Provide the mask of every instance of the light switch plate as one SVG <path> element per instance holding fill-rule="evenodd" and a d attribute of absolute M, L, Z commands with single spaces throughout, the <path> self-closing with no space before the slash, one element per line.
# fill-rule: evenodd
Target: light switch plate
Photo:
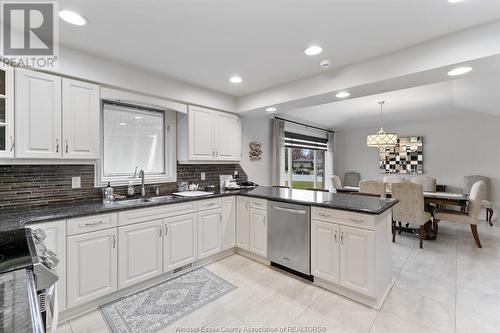
<path fill-rule="evenodd" d="M 200 177 L 203 182 L 206 178 L 205 172 L 201 172 Z"/>
<path fill-rule="evenodd" d="M 71 178 L 72 182 L 72 189 L 77 189 L 81 188 L 81 177 L 73 177 Z"/>

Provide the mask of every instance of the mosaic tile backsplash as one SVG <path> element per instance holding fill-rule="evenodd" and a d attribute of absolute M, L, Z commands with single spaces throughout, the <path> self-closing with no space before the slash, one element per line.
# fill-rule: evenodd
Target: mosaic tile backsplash
<path fill-rule="evenodd" d="M 94 165 L 10 165 L 8 166 L 0 166 L 0 209 L 10 209 L 27 208 L 48 205 L 65 204 L 69 202 L 99 200 L 103 197 L 101 188 L 94 188 Z M 163 183 L 159 184 L 161 195 L 177 191 L 179 182 L 184 181 L 198 183 L 203 186 L 214 185 L 218 188 L 220 174 L 231 174 L 237 169 L 242 180 L 247 180 L 247 175 L 239 164 L 177 164 L 177 177 L 178 183 Z M 71 178 L 75 176 L 81 176 L 81 189 L 71 189 Z M 125 195 L 127 191 L 127 186 L 118 186 L 113 188 L 116 193 Z M 154 195 L 153 183 L 146 185 L 147 195 Z M 205 172 L 206 180 L 200 181 L 200 172 Z M 136 193 L 140 193 L 140 186 L 136 186 Z"/>

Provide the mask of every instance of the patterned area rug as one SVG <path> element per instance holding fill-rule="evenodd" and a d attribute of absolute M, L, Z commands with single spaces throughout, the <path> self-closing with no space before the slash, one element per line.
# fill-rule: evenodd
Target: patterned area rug
<path fill-rule="evenodd" d="M 99 308 L 110 330 L 115 333 L 124 333 L 155 332 L 166 327 L 173 322 L 236 288 L 236 287 L 223 279 L 203 268 L 200 268 L 145 290 L 104 305 Z"/>

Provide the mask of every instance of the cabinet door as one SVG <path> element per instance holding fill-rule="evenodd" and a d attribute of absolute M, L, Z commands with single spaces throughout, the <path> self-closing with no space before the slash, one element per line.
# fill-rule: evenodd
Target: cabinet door
<path fill-rule="evenodd" d="M 163 248 L 164 254 L 163 271 L 166 272 L 193 262 L 197 259 L 196 246 L 197 232 L 197 214 L 195 213 L 165 219 L 163 220 L 164 226 L 164 244 Z"/>
<path fill-rule="evenodd" d="M 222 250 L 233 248 L 235 245 L 235 213 L 236 209 L 235 204 L 235 197 L 235 196 L 222 198 Z"/>
<path fill-rule="evenodd" d="M 16 138 L 16 147 L 15 151 L 16 157 L 23 158 L 60 158 L 62 153 L 61 130 L 61 78 L 53 75 L 21 69 L 16 71 L 16 95 L 15 99 L 16 115 L 16 130 L 15 134 Z"/>
<path fill-rule="evenodd" d="M 215 158 L 214 139 L 214 111 L 207 109 L 196 107 L 190 107 L 188 113 L 188 128 L 189 160 L 212 160 Z"/>
<path fill-rule="evenodd" d="M 55 269 L 58 276 L 57 288 L 58 296 L 58 307 L 60 312 L 66 309 L 66 221 L 64 220 L 59 221 L 47 222 L 29 225 L 29 228 L 34 230 L 38 229 L 42 229 L 48 237 L 44 241 L 46 248 L 56 253 L 59 260 L 59 262 Z"/>
<path fill-rule="evenodd" d="M 79 81 L 68 79 L 63 79 L 62 84 L 62 98 L 63 106 L 62 111 L 63 127 L 62 131 L 63 135 L 63 157 L 69 159 L 98 159 L 99 155 L 100 129 L 99 124 L 100 115 L 99 86 Z"/>
<path fill-rule="evenodd" d="M 340 252 L 340 284 L 345 287 L 368 296 L 375 297 L 375 252 L 374 231 L 344 226 L 340 226 L 340 239 L 341 243 Z"/>
<path fill-rule="evenodd" d="M 312 221 L 311 228 L 311 271 L 313 276 L 327 280 L 334 283 L 339 283 L 339 248 L 340 228 L 338 224 L 327 223 L 316 221 Z"/>
<path fill-rule="evenodd" d="M 0 158 L 14 158 L 14 78 L 14 69 L 5 66 L 0 63 Z"/>
<path fill-rule="evenodd" d="M 239 156 L 236 155 L 239 150 L 237 146 L 240 142 L 237 137 L 241 135 L 241 130 L 239 130 L 239 125 L 238 116 L 232 114 L 221 112 L 214 112 L 215 144 L 215 158 L 218 160 L 240 160 Z"/>
<path fill-rule="evenodd" d="M 70 308 L 87 302 L 115 291 L 117 290 L 117 230 L 115 228 L 95 232 L 67 237 L 67 256 L 69 259 L 67 265 L 67 307 Z"/>
<path fill-rule="evenodd" d="M 118 286 L 120 289 L 156 276 L 162 273 L 162 220 L 152 221 L 118 228 L 118 256 L 119 260 L 118 269 Z"/>
<path fill-rule="evenodd" d="M 260 256 L 267 257 L 267 211 L 256 209 L 250 208 L 250 251 Z"/>
<path fill-rule="evenodd" d="M 250 202 L 248 197 L 237 196 L 237 210 L 236 233 L 236 243 L 237 247 L 247 250 L 250 250 L 250 225 L 249 218 L 250 220 L 249 202 Z"/>
<path fill-rule="evenodd" d="M 198 259 L 202 259 L 217 253 L 221 251 L 221 246 L 222 242 L 221 239 L 222 213 L 222 209 L 214 209 L 198 213 Z"/>

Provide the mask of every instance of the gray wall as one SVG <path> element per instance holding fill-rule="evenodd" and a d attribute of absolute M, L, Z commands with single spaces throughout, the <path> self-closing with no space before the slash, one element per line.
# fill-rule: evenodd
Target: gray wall
<path fill-rule="evenodd" d="M 445 117 L 439 120 L 385 126 L 387 130 L 395 131 L 401 136 L 424 136 L 424 174 L 437 178 L 438 184 L 447 184 L 452 191 L 461 192 L 463 181 L 463 176 L 477 174 L 491 177 L 490 197 L 496 207 L 500 207 L 500 117 L 474 112 L 467 112 Z M 378 130 L 377 125 L 370 128 L 342 129 L 336 137 L 335 148 L 335 173 L 341 176 L 347 171 L 360 171 L 362 179 L 380 179 L 385 175 L 380 173 L 378 165 L 378 149 L 366 147 L 366 135 L 372 134 Z"/>

